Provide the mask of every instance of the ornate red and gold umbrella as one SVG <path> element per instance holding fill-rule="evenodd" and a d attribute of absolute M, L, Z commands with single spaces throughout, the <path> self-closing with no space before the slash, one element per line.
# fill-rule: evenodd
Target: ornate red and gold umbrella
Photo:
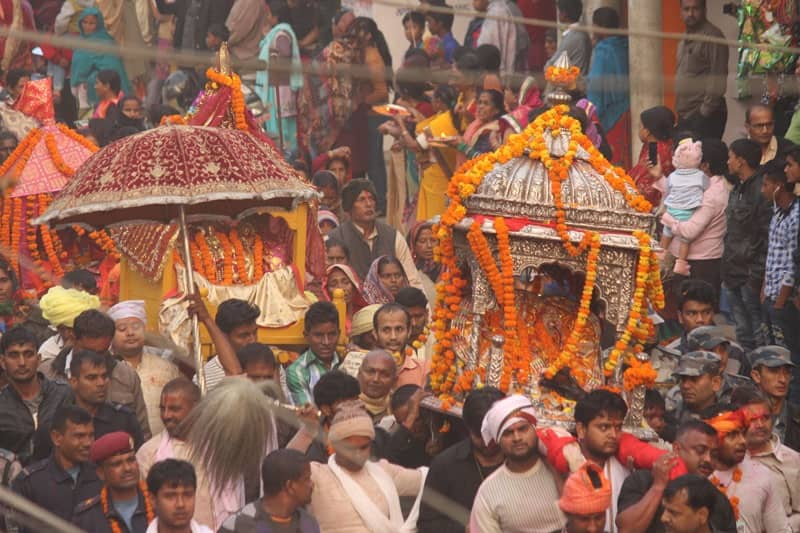
<path fill-rule="evenodd" d="M 72 180 L 54 199 L 46 211 L 34 223 L 86 224 L 96 228 L 139 222 L 155 222 L 168 225 L 176 220 L 181 228 L 183 260 L 186 265 L 187 287 L 194 288 L 192 261 L 185 218 L 190 215 L 236 217 L 271 204 L 291 209 L 299 202 L 311 200 L 319 195 L 314 188 L 278 155 L 272 146 L 241 130 L 198 126 L 164 126 L 119 140 L 90 157 L 76 172 Z M 198 377 L 201 384 L 203 364 L 197 364 Z M 199 358 L 201 353 L 196 348 L 195 355 Z"/>

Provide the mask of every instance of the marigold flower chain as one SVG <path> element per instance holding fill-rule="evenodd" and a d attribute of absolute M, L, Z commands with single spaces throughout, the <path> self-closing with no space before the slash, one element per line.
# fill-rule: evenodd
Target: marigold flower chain
<path fill-rule="evenodd" d="M 545 77 L 548 82 L 564 85 L 569 85 L 575 82 L 580 75 L 580 69 L 576 66 L 571 66 L 567 68 L 560 67 L 553 65 L 547 67 L 545 73 Z"/>

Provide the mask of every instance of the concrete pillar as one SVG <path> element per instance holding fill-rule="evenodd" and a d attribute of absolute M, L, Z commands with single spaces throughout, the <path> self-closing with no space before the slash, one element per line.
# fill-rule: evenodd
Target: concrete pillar
<path fill-rule="evenodd" d="M 659 38 L 631 37 L 629 43 L 630 95 L 631 123 L 632 131 L 632 161 L 636 162 L 641 148 L 641 143 L 638 138 L 639 116 L 642 111 L 651 107 L 663 104 L 664 87 L 662 42 Z M 637 0 L 628 0 L 628 15 L 629 27 L 631 31 L 639 30 L 662 31 L 661 7 L 660 2 Z"/>

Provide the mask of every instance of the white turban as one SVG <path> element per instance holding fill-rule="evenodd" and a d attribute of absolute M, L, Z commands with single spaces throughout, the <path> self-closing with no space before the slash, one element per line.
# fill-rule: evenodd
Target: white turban
<path fill-rule="evenodd" d="M 137 318 L 146 326 L 147 322 L 147 318 L 145 310 L 145 304 L 144 300 L 126 300 L 118 303 L 110 308 L 108 314 L 115 322 L 127 318 Z"/>
<path fill-rule="evenodd" d="M 536 414 L 530 399 L 521 395 L 512 395 L 494 403 L 483 419 L 481 430 L 482 437 L 487 446 L 499 442 L 500 437 L 504 431 L 517 422 L 524 421 L 528 422 L 535 426 L 536 424 Z"/>

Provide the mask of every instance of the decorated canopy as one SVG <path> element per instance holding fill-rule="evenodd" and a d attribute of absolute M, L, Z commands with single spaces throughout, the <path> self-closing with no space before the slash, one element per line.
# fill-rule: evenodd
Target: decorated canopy
<path fill-rule="evenodd" d="M 63 188 L 72 178 L 77 168 L 99 148 L 62 124 L 55 124 L 51 80 L 43 79 L 28 82 L 14 107 L 18 111 L 39 121 L 42 127 L 31 129 L 0 168 L 0 177 L 3 181 L 3 208 L 0 220 L 0 240 L 7 250 L 14 268 L 22 274 L 23 284 L 40 289 L 55 282 L 63 275 L 67 261 L 73 261 L 80 254 L 66 248 L 76 243 L 85 232 L 81 230 L 60 235 L 49 228 L 30 225 L 30 221 L 44 212 L 52 200 L 52 196 Z M 90 232 L 90 236 L 101 250 L 114 254 L 114 246 L 103 232 Z M 65 245 L 63 238 L 71 242 Z"/>
<path fill-rule="evenodd" d="M 438 341 L 432 363 L 431 385 L 446 408 L 458 401 L 472 388 L 482 383 L 522 392 L 540 402 L 543 414 L 571 421 L 571 405 L 582 392 L 606 385 L 644 392 L 641 386 L 652 382 L 656 375 L 648 363 L 636 357 L 653 331 L 647 308 L 664 306 L 657 261 L 649 232 L 653 224 L 650 205 L 637 191 L 629 175 L 608 163 L 584 134 L 561 88 L 578 76 L 564 56 L 546 73 L 555 87 L 548 100 L 554 105 L 495 151 L 466 162 L 452 177 L 448 190 L 450 204 L 437 229 L 443 270 L 434 316 L 434 331 Z M 619 335 L 617 343 L 603 355 L 600 349 L 600 319 L 591 309 L 598 300 L 608 301 L 608 316 Z M 623 375 L 618 372 L 623 364 L 628 368 Z"/>

